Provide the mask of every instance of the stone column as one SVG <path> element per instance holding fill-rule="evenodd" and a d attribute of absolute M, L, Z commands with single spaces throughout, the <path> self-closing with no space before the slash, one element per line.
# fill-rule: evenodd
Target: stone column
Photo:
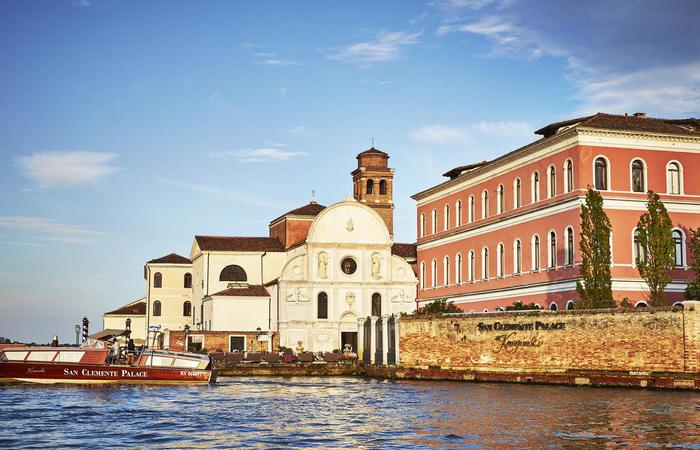
<path fill-rule="evenodd" d="M 376 360 L 375 356 L 376 350 L 376 344 L 377 340 L 376 331 L 376 323 L 379 318 L 376 316 L 370 316 L 371 324 L 370 330 L 371 338 L 371 342 L 370 344 L 371 348 L 370 355 L 370 364 L 375 364 Z"/>
<path fill-rule="evenodd" d="M 381 335 L 382 343 L 382 361 L 384 366 L 388 365 L 388 324 L 389 315 L 383 315 L 381 318 L 383 324 L 382 331 L 382 337 Z"/>
<path fill-rule="evenodd" d="M 273 333 L 269 331 L 267 333 L 268 338 L 268 342 L 267 349 L 268 353 L 272 353 L 272 349 Z"/>
<path fill-rule="evenodd" d="M 357 318 L 358 328 L 358 338 L 357 347 L 355 350 L 358 355 L 358 361 L 361 362 L 362 360 L 364 349 L 364 324 L 365 318 Z"/>
<path fill-rule="evenodd" d="M 400 331 L 399 333 L 400 327 L 399 322 L 400 314 L 394 317 L 395 329 L 395 337 L 394 335 L 395 341 L 395 365 L 398 366 L 400 365 L 400 357 L 399 359 L 400 351 L 399 343 L 400 341 Z"/>

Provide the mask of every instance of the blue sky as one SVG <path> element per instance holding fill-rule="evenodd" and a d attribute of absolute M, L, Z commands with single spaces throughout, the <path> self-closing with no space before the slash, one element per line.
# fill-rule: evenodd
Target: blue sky
<path fill-rule="evenodd" d="M 454 166 L 491 158 L 534 140 L 533 130 L 554 121 L 599 111 L 618 113 L 642 111 L 657 117 L 700 116 L 700 3 L 636 1 L 553 2 L 505 0 L 294 2 L 49 0 L 0 2 L 0 241 L 0 336 L 47 342 L 54 333 L 71 342 L 73 325 L 87 314 L 95 330 L 101 328 L 101 313 L 145 295 L 142 266 L 146 260 L 172 252 L 188 255 L 193 234 L 266 235 L 269 220 L 308 201 L 314 189 L 319 202 L 327 205 L 349 196 L 356 154 L 374 144 L 390 154 L 395 173 L 396 239 L 407 243 L 415 239 L 414 205 L 410 195 L 441 180 L 440 174 Z"/>

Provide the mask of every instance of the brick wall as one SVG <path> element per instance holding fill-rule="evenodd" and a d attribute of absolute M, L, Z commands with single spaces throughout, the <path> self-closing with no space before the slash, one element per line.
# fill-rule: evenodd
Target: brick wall
<path fill-rule="evenodd" d="M 232 335 L 246 337 L 246 351 L 250 352 L 267 351 L 268 345 L 268 341 L 257 341 L 257 333 L 230 331 L 190 331 L 189 335 L 204 336 L 204 347 L 210 352 L 221 350 L 226 352 L 229 351 L 229 337 Z M 170 331 L 169 345 L 171 350 L 182 351 L 184 348 L 184 331 Z M 279 333 L 274 333 L 272 339 L 272 348 L 275 352 L 279 345 Z"/>
<path fill-rule="evenodd" d="M 684 310 L 667 308 L 655 309 L 541 312 L 484 314 L 432 318 L 406 317 L 400 319 L 400 360 L 403 367 L 422 367 L 439 366 L 443 368 L 480 370 L 517 371 L 523 370 L 553 372 L 570 369 L 654 372 L 697 372 L 700 364 L 700 302 L 687 302 Z"/>

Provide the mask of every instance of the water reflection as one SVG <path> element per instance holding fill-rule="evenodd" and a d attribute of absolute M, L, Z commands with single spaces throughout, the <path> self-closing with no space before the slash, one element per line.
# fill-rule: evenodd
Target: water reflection
<path fill-rule="evenodd" d="M 0 448 L 39 447 L 234 447 L 395 447 L 489 448 L 611 446 L 675 446 L 700 449 L 700 397 L 698 393 L 497 384 L 406 382 L 346 378 L 223 378 L 217 385 L 192 387 L 116 386 L 99 388 L 26 386 L 0 386 L 0 409 L 3 431 L 0 435 Z"/>

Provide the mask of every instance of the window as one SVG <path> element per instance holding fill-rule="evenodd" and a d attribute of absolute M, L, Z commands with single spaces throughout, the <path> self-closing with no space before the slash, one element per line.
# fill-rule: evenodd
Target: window
<path fill-rule="evenodd" d="M 487 190 L 482 191 L 482 219 L 488 218 L 489 214 L 489 195 Z"/>
<path fill-rule="evenodd" d="M 634 261 L 633 262 L 636 266 L 638 263 L 638 261 L 645 261 L 645 252 L 641 244 L 639 237 L 639 230 L 635 229 L 633 232 L 633 257 Z"/>
<path fill-rule="evenodd" d="M 555 268 L 557 264 L 557 251 L 556 234 L 553 230 L 549 234 L 549 255 L 548 268 Z"/>
<path fill-rule="evenodd" d="M 379 194 L 382 195 L 386 195 L 387 193 L 387 184 L 386 180 L 380 180 L 379 185 Z"/>
<path fill-rule="evenodd" d="M 532 194 L 532 203 L 535 203 L 539 201 L 539 196 L 540 184 L 539 173 L 535 171 L 532 175 L 532 184 L 531 188 Z"/>
<path fill-rule="evenodd" d="M 186 273 L 184 276 L 184 288 L 192 288 L 192 276 L 190 273 Z"/>
<path fill-rule="evenodd" d="M 444 208 L 444 229 L 447 230 L 450 228 L 450 208 L 449 204 L 446 204 Z"/>
<path fill-rule="evenodd" d="M 154 316 L 161 316 L 161 302 L 157 300 L 155 302 L 154 300 L 152 314 Z"/>
<path fill-rule="evenodd" d="M 342 260 L 341 265 L 341 269 L 346 275 L 350 275 L 354 274 L 357 268 L 357 264 L 355 260 L 351 257 L 347 257 Z"/>
<path fill-rule="evenodd" d="M 572 227 L 567 227 L 566 232 L 566 238 L 567 242 L 566 247 L 566 265 L 574 265 L 574 235 L 573 237 L 574 232 Z"/>
<path fill-rule="evenodd" d="M 235 265 L 229 265 L 222 270 L 220 274 L 219 281 L 243 282 L 247 282 L 247 275 L 245 271 L 241 266 Z"/>
<path fill-rule="evenodd" d="M 473 250 L 472 249 L 469 253 L 468 270 L 468 281 L 474 282 L 475 278 L 475 254 Z"/>
<path fill-rule="evenodd" d="M 552 198 L 556 196 L 556 170 L 554 166 L 552 165 L 549 169 L 548 186 L 549 184 L 549 198 Z"/>
<path fill-rule="evenodd" d="M 505 198 L 504 187 L 503 185 L 499 185 L 498 190 L 498 213 L 501 214 L 505 211 Z"/>
<path fill-rule="evenodd" d="M 532 271 L 540 271 L 540 240 L 538 235 L 534 235 L 532 239 Z"/>
<path fill-rule="evenodd" d="M 631 176 L 632 192 L 645 192 L 645 183 L 644 168 L 644 164 L 641 160 L 637 159 L 632 162 L 631 167 Z"/>
<path fill-rule="evenodd" d="M 183 304 L 183 317 L 190 317 L 192 314 L 192 309 L 191 302 L 189 301 L 185 301 Z"/>
<path fill-rule="evenodd" d="M 421 262 L 420 269 L 420 287 L 421 289 L 425 289 L 425 262 Z"/>
<path fill-rule="evenodd" d="M 162 275 L 160 272 L 156 272 L 153 277 L 153 287 L 156 288 L 162 288 Z"/>
<path fill-rule="evenodd" d="M 487 280 L 488 280 L 489 274 L 489 255 L 488 248 L 484 247 L 482 250 L 482 279 Z"/>
<path fill-rule="evenodd" d="M 431 287 L 435 288 L 437 285 L 437 260 L 433 258 L 431 266 Z"/>
<path fill-rule="evenodd" d="M 379 293 L 375 293 L 372 295 L 371 304 L 371 310 L 372 316 L 377 316 L 377 317 L 381 316 L 381 296 Z"/>
<path fill-rule="evenodd" d="M 514 182 L 514 208 L 520 208 L 522 204 L 521 183 L 521 182 L 520 178 L 516 178 Z"/>
<path fill-rule="evenodd" d="M 574 308 L 574 304 L 573 300 L 569 300 L 566 304 L 566 310 L 573 310 Z"/>
<path fill-rule="evenodd" d="M 368 179 L 366 183 L 366 193 L 369 194 L 374 194 L 374 182 L 372 179 Z"/>
<path fill-rule="evenodd" d="M 421 214 L 420 219 L 419 229 L 419 233 L 420 237 L 424 237 L 425 235 L 425 214 Z"/>
<path fill-rule="evenodd" d="M 557 304 L 554 302 L 553 301 L 550 305 L 550 310 L 553 311 L 557 311 L 558 309 Z"/>
<path fill-rule="evenodd" d="M 443 260 L 443 283 L 445 287 L 449 286 L 450 282 L 449 275 L 450 277 L 450 264 L 449 257 L 445 256 Z"/>
<path fill-rule="evenodd" d="M 229 336 L 229 352 L 241 353 L 245 352 L 245 336 Z"/>
<path fill-rule="evenodd" d="M 317 319 L 328 319 L 328 295 L 324 292 L 320 292 L 317 297 Z"/>
<path fill-rule="evenodd" d="M 472 194 L 469 198 L 468 222 L 468 223 L 472 223 L 474 221 L 475 211 L 475 199 L 473 195 Z"/>
<path fill-rule="evenodd" d="M 431 213 L 431 233 L 434 234 L 436 233 L 437 229 L 437 213 L 435 209 L 433 209 Z"/>
<path fill-rule="evenodd" d="M 462 255 L 458 253 L 455 257 L 455 283 L 457 284 L 461 284 L 462 282 Z"/>
<path fill-rule="evenodd" d="M 680 164 L 676 162 L 670 162 L 667 166 L 667 192 L 670 194 L 680 194 L 682 186 L 682 173 Z"/>
<path fill-rule="evenodd" d="M 571 160 L 567 160 L 565 164 L 565 177 L 566 187 L 565 185 L 566 192 L 572 192 L 574 188 L 573 171 L 573 164 Z"/>
<path fill-rule="evenodd" d="M 680 230 L 673 230 L 672 235 L 674 243 L 674 261 L 676 267 L 680 267 L 684 266 L 684 254 L 683 235 Z"/>
<path fill-rule="evenodd" d="M 502 277 L 504 276 L 505 272 L 505 257 L 504 246 L 501 242 L 497 248 L 497 276 Z"/>
<path fill-rule="evenodd" d="M 600 190 L 608 190 L 608 164 L 605 158 L 600 157 L 595 160 L 594 167 L 594 183 L 595 189 Z"/>
<path fill-rule="evenodd" d="M 521 242 L 518 238 L 514 243 L 514 273 L 519 275 L 522 271 L 522 246 Z"/>
<path fill-rule="evenodd" d="M 455 211 L 456 217 L 455 225 L 458 227 L 462 225 L 462 204 L 461 200 L 458 200 L 455 205 L 456 207 Z"/>

